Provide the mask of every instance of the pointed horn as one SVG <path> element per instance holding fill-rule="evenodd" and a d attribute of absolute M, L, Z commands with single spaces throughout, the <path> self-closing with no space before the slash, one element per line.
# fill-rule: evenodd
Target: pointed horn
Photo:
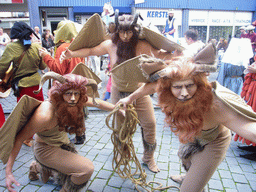
<path fill-rule="evenodd" d="M 98 105 L 98 104 L 95 99 L 96 96 L 95 95 L 98 89 L 98 87 L 97 82 L 93 79 L 88 79 L 88 82 L 86 86 L 90 86 L 92 88 L 93 92 L 93 99 L 92 97 L 93 101 L 93 104 Z"/>
<path fill-rule="evenodd" d="M 134 19 L 131 25 L 131 26 L 135 26 L 137 23 L 139 15 L 139 13 L 137 12 L 134 17 Z"/>
<path fill-rule="evenodd" d="M 118 23 L 119 11 L 117 8 L 115 11 L 115 19 L 116 31 L 118 27 Z"/>
<path fill-rule="evenodd" d="M 41 79 L 39 89 L 36 91 L 32 91 L 36 94 L 38 94 L 42 88 L 43 84 L 48 80 L 50 79 L 54 79 L 60 82 L 61 83 L 67 82 L 66 81 L 66 79 L 61 75 L 57 73 L 53 72 L 48 72 L 44 74 Z"/>

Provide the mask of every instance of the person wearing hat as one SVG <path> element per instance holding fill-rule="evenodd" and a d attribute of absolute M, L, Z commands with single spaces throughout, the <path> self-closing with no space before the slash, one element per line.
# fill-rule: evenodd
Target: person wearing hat
<path fill-rule="evenodd" d="M 85 57 L 93 55 L 102 55 L 109 54 L 111 70 L 112 69 L 133 58 L 142 54 L 153 55 L 158 58 L 169 59 L 173 57 L 172 53 L 162 50 L 154 48 L 148 41 L 139 39 L 141 27 L 137 23 L 139 13 L 134 16 L 130 15 L 125 15 L 119 16 L 118 10 L 116 10 L 115 17 L 115 22 L 116 26 L 115 31 L 112 35 L 111 38 L 103 41 L 98 45 L 91 48 L 84 48 L 74 51 L 67 49 L 62 55 L 61 60 L 68 59 L 74 57 Z M 154 152 L 156 148 L 156 122 L 152 102 L 149 96 L 146 96 L 141 99 L 137 100 L 135 107 L 136 111 L 137 111 L 142 129 L 142 136 L 144 151 L 142 160 L 148 167 L 151 172 L 158 172 L 160 171 L 156 164 L 154 157 Z M 117 78 L 112 75 L 112 80 L 111 97 L 112 103 L 117 103 L 121 97 L 122 98 L 136 90 L 141 84 L 137 82 L 129 84 L 126 83 L 127 79 L 123 77 Z M 116 126 L 120 126 L 123 120 L 123 117 L 118 117 Z M 129 79 L 134 78 L 131 72 Z M 159 36 L 163 36 L 160 33 Z"/>
<path fill-rule="evenodd" d="M 21 147 L 23 141 L 35 134 L 35 138 L 33 150 L 36 161 L 32 162 L 29 169 L 29 180 L 38 180 L 40 175 L 43 182 L 47 183 L 49 177 L 54 177 L 57 183 L 62 185 L 61 192 L 77 192 L 86 185 L 94 171 L 94 167 L 92 161 L 85 157 L 78 154 L 74 146 L 70 141 L 67 133 L 73 134 L 85 131 L 84 118 L 82 111 L 84 106 L 96 107 L 103 110 L 110 111 L 114 109 L 114 105 L 104 101 L 92 98 L 87 96 L 89 87 L 93 88 L 93 92 L 97 91 L 97 85 L 95 81 L 76 74 L 67 74 L 63 76 L 53 72 L 48 72 L 42 77 L 39 90 L 36 93 L 40 91 L 44 82 L 51 78 L 54 79 L 53 85 L 48 93 L 49 100 L 41 102 L 25 95 L 20 101 L 9 118 L 14 118 L 15 115 L 19 115 L 18 120 L 22 115 L 23 122 L 19 121 L 17 126 L 11 126 L 14 122 L 8 119 L 3 131 L 0 131 L 0 136 L 2 139 L 0 143 L 1 152 L 0 157 L 4 164 L 8 163 L 5 170 L 6 174 L 6 186 L 9 191 L 14 191 L 14 185 L 20 185 L 16 180 L 12 172 L 13 165 Z M 24 114 L 28 115 L 25 118 Z M 5 143 L 8 139 L 8 144 Z"/>
<path fill-rule="evenodd" d="M 18 41 L 12 42 L 6 46 L 6 48 L 0 60 L 0 79 L 2 79 L 10 66 L 12 62 L 16 69 L 12 82 L 12 87 L 14 94 L 17 98 L 17 103 L 24 94 L 28 95 L 41 101 L 45 100 L 44 99 L 42 91 L 37 95 L 32 92 L 38 89 L 41 77 L 37 70 L 42 70 L 46 68 L 46 64 L 42 60 L 42 59 L 39 55 L 39 51 L 38 51 L 41 46 L 35 43 L 31 43 L 31 37 L 33 33 L 38 39 L 36 34 L 32 28 L 25 23 L 20 21 L 21 22 L 15 22 L 11 29 L 10 36 L 11 39 L 18 39 Z M 31 146 L 30 139 L 24 142 L 26 145 Z"/>
<path fill-rule="evenodd" d="M 248 32 L 246 38 L 249 38 L 251 41 L 251 43 L 254 54 L 256 53 L 256 33 L 254 32 L 255 28 L 253 25 L 250 25 L 246 27 L 246 29 Z"/>
<path fill-rule="evenodd" d="M 240 27 L 240 31 L 241 33 L 240 38 L 246 38 L 247 34 L 246 32 L 246 28 L 247 27 L 244 26 Z"/>
<path fill-rule="evenodd" d="M 165 122 L 170 126 L 171 130 L 178 136 L 180 143 L 178 154 L 186 171 L 185 175 L 172 175 L 171 179 L 181 184 L 180 189 L 181 192 L 201 192 L 204 188 L 226 155 L 231 139 L 231 134 L 230 130 L 237 133 L 243 137 L 254 142 L 256 141 L 256 114 L 244 101 L 241 97 L 228 89 L 215 82 L 208 82 L 207 77 L 208 67 L 205 68 L 197 63 L 197 59 L 193 58 L 179 57 L 181 58 L 165 61 L 168 66 L 159 71 L 154 71 L 150 78 L 151 80 L 155 80 L 144 85 L 138 89 L 129 96 L 119 101 L 118 104 L 122 103 L 125 107 L 133 101 L 144 96 L 157 92 L 159 100 L 159 105 L 165 114 Z M 146 61 L 147 66 L 156 64 Z"/>
<path fill-rule="evenodd" d="M 174 23 L 175 21 L 174 15 L 174 11 L 172 9 L 168 11 L 168 18 L 167 18 L 165 27 L 163 31 L 161 32 L 165 35 L 164 36 L 171 40 L 175 39 L 174 38 L 175 31 L 176 31 Z"/>
<path fill-rule="evenodd" d="M 44 100 L 42 91 L 39 95 L 34 95 L 33 91 L 38 89 L 39 83 L 41 78 L 38 72 L 39 69 L 45 69 L 46 65 L 42 60 L 42 59 L 39 55 L 39 51 L 38 51 L 41 46 L 37 44 L 31 42 L 31 35 L 33 34 L 37 36 L 33 30 L 30 26 L 23 22 L 15 22 L 11 30 L 10 34 L 11 39 L 18 39 L 18 41 L 8 44 L 0 60 L 0 78 L 1 80 L 13 61 L 15 65 L 19 65 L 14 75 L 13 85 L 14 89 L 14 93 L 17 98 L 17 103 L 21 97 L 26 94 L 37 99 L 42 101 Z"/>

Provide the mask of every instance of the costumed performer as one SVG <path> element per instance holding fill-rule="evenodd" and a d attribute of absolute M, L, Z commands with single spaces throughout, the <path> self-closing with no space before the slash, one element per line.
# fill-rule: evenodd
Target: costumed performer
<path fill-rule="evenodd" d="M 179 59 L 164 62 L 169 65 L 160 71 L 150 75 L 150 79 L 160 79 L 154 82 L 145 84 L 126 98 L 118 101 L 125 106 L 135 100 L 144 96 L 157 92 L 159 99 L 159 105 L 166 116 L 165 121 L 170 127 L 172 132 L 177 135 L 181 144 L 179 149 L 178 154 L 186 171 L 186 175 L 174 175 L 170 177 L 175 181 L 181 183 L 180 192 L 201 192 L 210 179 L 225 156 L 231 140 L 231 136 L 230 129 L 243 137 L 254 142 L 256 141 L 256 114 L 244 101 L 241 97 L 228 89 L 215 82 L 210 83 L 207 78 L 208 67 L 201 67 L 201 65 L 196 63 L 194 59 L 183 57 Z"/>
<path fill-rule="evenodd" d="M 163 44 L 170 43 L 167 47 L 172 48 L 172 45 L 175 45 L 182 50 L 181 46 L 177 45 L 161 35 L 154 32 L 151 33 L 150 39 L 145 40 L 139 39 L 141 29 L 137 22 L 139 14 L 138 13 L 134 16 L 130 15 L 125 15 L 119 16 L 118 10 L 116 10 L 115 19 L 116 28 L 110 39 L 105 40 L 95 47 L 89 48 L 84 48 L 74 51 L 68 49 L 63 54 L 61 60 L 73 57 L 86 57 L 92 55 L 102 55 L 109 54 L 110 63 L 111 69 L 130 59 L 142 54 L 153 55 L 158 58 L 167 59 L 172 58 L 173 54 L 162 49 L 156 49 L 150 44 L 148 40 L 157 40 L 154 42 Z M 150 96 L 146 96 L 137 100 L 135 107 L 140 123 L 142 130 L 142 135 L 144 150 L 142 160 L 152 172 L 158 172 L 160 171 L 156 164 L 154 157 L 154 153 L 156 146 L 156 123 L 153 106 Z M 116 79 L 116 76 L 112 76 L 112 82 L 111 97 L 112 103 L 117 103 L 119 99 L 130 94 L 143 84 L 137 82 L 131 83 L 127 83 L 127 80 L 122 77 Z M 135 78 L 131 69 L 133 63 L 131 63 L 127 70 L 130 75 L 129 79 Z M 116 126 L 120 126 L 124 119 L 122 116 L 118 116 Z M 150 29 L 143 28 L 143 33 L 146 33 Z"/>
<path fill-rule="evenodd" d="M 29 173 L 29 178 L 32 180 L 38 180 L 38 173 L 40 173 L 42 181 L 46 184 L 50 176 L 54 176 L 57 172 L 58 182 L 61 186 L 62 184 L 61 192 L 75 192 L 85 186 L 93 173 L 94 169 L 93 163 L 85 157 L 79 155 L 70 141 L 68 137 L 67 133 L 72 134 L 86 131 L 85 130 L 84 117 L 82 112 L 83 106 L 90 106 L 97 107 L 101 109 L 109 111 L 113 110 L 113 104 L 100 100 L 95 101 L 94 98 L 87 97 L 87 86 L 91 86 L 95 92 L 97 89 L 97 85 L 95 81 L 79 75 L 69 74 L 62 76 L 53 72 L 48 72 L 42 77 L 41 86 L 47 79 L 52 78 L 55 80 L 52 87 L 48 93 L 50 99 L 41 103 L 35 110 L 31 117 L 26 123 L 24 127 L 18 133 L 16 137 L 14 132 L 15 141 L 10 151 L 5 151 L 9 148 L 4 142 L 7 140 L 2 139 L 0 143 L 4 158 L 1 158 L 5 164 L 6 155 L 8 160 L 6 167 L 6 186 L 9 191 L 14 191 L 14 186 L 12 184 L 19 185 L 12 173 L 12 168 L 16 158 L 21 148 L 22 142 L 35 134 L 35 140 L 33 150 L 36 161 L 33 161 L 30 166 Z M 2 131 L 2 135 L 0 131 L 0 138 L 2 137 L 6 130 L 3 125 Z M 28 96 L 24 96 L 24 100 L 28 100 Z M 11 128 L 9 128 L 9 133 L 14 131 Z M 25 105 L 23 110 L 29 110 Z"/>
<path fill-rule="evenodd" d="M 80 24 L 72 22 L 73 21 L 68 20 L 64 20 L 59 22 L 57 28 L 54 32 L 55 35 L 54 42 L 57 48 L 55 52 L 55 57 L 51 57 L 50 53 L 44 48 L 39 49 L 39 53 L 43 60 L 51 70 L 62 75 L 71 73 L 77 64 L 81 63 L 85 63 L 85 59 L 83 58 L 71 58 L 67 60 L 63 61 L 60 65 L 60 61 L 59 61 L 61 53 L 66 50 L 66 49 L 77 35 L 81 28 Z M 86 138 L 85 133 L 82 133 L 82 135 L 76 135 L 74 143 L 77 144 L 83 144 Z"/>

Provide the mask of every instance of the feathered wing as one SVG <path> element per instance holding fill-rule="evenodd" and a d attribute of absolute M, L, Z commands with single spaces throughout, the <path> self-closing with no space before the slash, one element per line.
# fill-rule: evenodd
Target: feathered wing
<path fill-rule="evenodd" d="M 98 45 L 102 42 L 110 38 L 110 36 L 109 36 L 105 25 L 100 16 L 101 15 L 95 14 L 94 15 L 90 17 L 78 34 L 77 36 L 72 42 L 69 47 L 70 50 L 73 51 L 78 50 L 84 48 L 89 48 L 94 47 Z"/>
<path fill-rule="evenodd" d="M 79 65 L 78 63 L 74 69 L 73 69 L 71 73 L 73 74 L 80 75 L 89 79 L 91 79 L 95 80 L 98 85 L 99 83 L 103 81 L 90 69 L 83 63 L 79 63 Z M 87 90 L 87 95 L 91 97 L 93 97 L 93 92 L 92 87 L 88 87 Z M 96 91 L 95 96 L 95 97 L 99 97 L 99 95 L 98 91 Z"/>

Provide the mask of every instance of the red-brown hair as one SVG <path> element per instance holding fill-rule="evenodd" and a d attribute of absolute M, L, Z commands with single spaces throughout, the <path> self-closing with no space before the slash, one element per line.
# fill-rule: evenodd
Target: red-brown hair
<path fill-rule="evenodd" d="M 67 74 L 63 76 L 68 81 L 64 83 L 63 84 L 57 81 L 54 81 L 52 86 L 48 93 L 51 103 L 55 106 L 58 122 L 60 132 L 61 131 L 65 130 L 67 132 L 71 134 L 75 133 L 78 134 L 83 133 L 85 130 L 84 120 L 83 109 L 84 104 L 87 102 L 88 98 L 86 93 L 87 89 L 86 86 L 88 82 L 88 80 L 84 77 L 79 75 L 71 74 Z M 74 107 L 68 107 L 68 104 L 64 101 L 63 96 L 64 93 L 71 89 L 80 90 L 80 97 L 78 102 L 76 106 Z"/>
<path fill-rule="evenodd" d="M 203 127 L 204 113 L 210 110 L 213 98 L 212 93 L 211 86 L 207 79 L 206 73 L 201 73 L 195 72 L 195 66 L 190 60 L 186 59 L 181 59 L 170 62 L 168 67 L 169 71 L 166 75 L 167 76 L 160 79 L 159 78 L 157 92 L 158 92 L 159 104 L 162 110 L 166 114 L 165 120 L 170 126 L 172 131 L 179 136 L 179 140 L 183 143 L 190 142 L 194 141 L 195 137 L 199 135 Z M 193 79 L 197 86 L 197 90 L 194 96 L 190 100 L 183 102 L 174 97 L 171 90 L 172 82 L 186 79 Z"/>

